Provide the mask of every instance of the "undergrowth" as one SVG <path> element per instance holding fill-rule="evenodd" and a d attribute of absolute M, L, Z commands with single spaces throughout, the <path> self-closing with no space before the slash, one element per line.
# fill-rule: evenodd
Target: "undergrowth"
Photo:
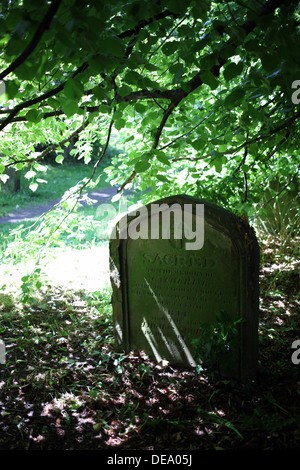
<path fill-rule="evenodd" d="M 299 266 L 294 257 L 295 244 L 279 255 L 274 241 L 264 245 L 260 282 L 261 290 L 259 328 L 259 373 L 255 381 L 245 385 L 217 376 L 212 377 L 205 368 L 200 372 L 175 368 L 166 363 L 157 364 L 149 359 L 143 352 L 126 354 L 116 351 L 114 345 L 113 324 L 110 300 L 110 289 L 88 293 L 84 291 L 71 291 L 45 284 L 28 302 L 21 302 L 18 296 L 7 288 L 0 293 L 0 336 L 6 345 L 6 363 L 0 366 L 0 449 L 151 449 L 157 450 L 268 449 L 283 449 L 300 448 L 300 408 L 299 365 L 292 363 L 292 345 L 299 335 Z"/>

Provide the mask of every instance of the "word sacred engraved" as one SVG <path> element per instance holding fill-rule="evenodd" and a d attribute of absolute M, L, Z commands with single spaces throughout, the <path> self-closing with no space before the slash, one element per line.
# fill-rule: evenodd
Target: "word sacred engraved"
<path fill-rule="evenodd" d="M 179 255 L 171 253 L 163 254 L 159 253 L 151 254 L 147 253 L 143 253 L 143 262 L 147 263 L 171 266 L 195 266 L 205 268 L 213 268 L 215 265 L 215 260 L 211 258 L 211 259 L 203 257 Z"/>

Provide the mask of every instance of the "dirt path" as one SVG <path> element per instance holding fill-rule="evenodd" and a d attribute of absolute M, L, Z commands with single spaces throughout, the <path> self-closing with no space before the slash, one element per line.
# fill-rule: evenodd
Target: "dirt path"
<path fill-rule="evenodd" d="M 56 198 L 58 199 L 53 200 L 46 204 L 42 204 L 30 205 L 10 212 L 6 215 L 0 218 L 0 224 L 9 223 L 19 223 L 19 222 L 32 220 L 36 218 L 45 212 L 49 211 L 53 206 L 59 202 L 61 198 Z M 117 189 L 112 187 L 108 187 L 100 190 L 96 190 L 88 193 L 90 198 L 93 200 L 93 205 L 110 202 L 112 197 L 117 193 Z"/>
<path fill-rule="evenodd" d="M 109 259 L 108 246 L 96 246 L 97 247 L 76 250 L 69 248 L 57 249 L 49 254 L 41 263 L 42 270 L 53 286 L 58 286 L 63 288 L 76 290 L 83 289 L 91 292 L 110 286 L 109 271 Z M 11 223 L 18 223 L 33 220 L 52 208 L 55 204 L 59 202 L 60 197 L 45 204 L 29 205 L 25 207 L 15 210 L 0 218 L 0 224 Z M 8 269 L 5 265 L 0 266 L 0 281 L 9 285 L 20 286 L 22 276 L 32 271 L 35 267 L 35 259 L 26 261 Z M 117 192 L 117 188 L 110 187 L 99 190 L 92 191 L 88 193 L 93 205 L 110 202 L 112 198 Z M 133 191 L 127 191 L 126 195 Z M 17 287 L 12 287 L 13 290 Z"/>

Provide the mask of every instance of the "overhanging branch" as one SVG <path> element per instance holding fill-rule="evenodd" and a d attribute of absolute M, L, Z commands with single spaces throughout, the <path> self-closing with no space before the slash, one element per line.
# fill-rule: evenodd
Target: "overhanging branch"
<path fill-rule="evenodd" d="M 14 61 L 9 67 L 0 74 L 0 80 L 6 76 L 23 62 L 32 53 L 42 36 L 43 29 L 49 28 L 51 21 L 57 10 L 62 0 L 54 0 L 46 15 L 30 44 L 21 55 L 21 56 Z M 9 124 L 13 122 L 24 120 L 25 119 L 16 119 L 16 117 L 20 111 L 36 104 L 41 103 L 51 97 L 56 95 L 62 91 L 67 81 L 59 85 L 53 89 L 36 98 L 21 103 L 11 110 L 10 109 L 8 117 L 0 122 L 0 132 Z M 168 10 L 162 12 L 147 20 L 141 20 L 134 28 L 123 32 L 118 35 L 119 39 L 124 39 L 136 35 L 146 26 L 158 20 L 163 19 L 169 16 L 173 16 L 175 18 L 179 16 Z M 74 72 L 70 78 L 73 78 L 88 67 L 88 63 L 85 62 Z M 57 115 L 57 113 L 53 113 L 52 115 Z M 126 99 L 121 100 L 126 102 Z M 140 99 L 137 96 L 136 99 Z"/>
<path fill-rule="evenodd" d="M 46 100 L 49 98 L 54 96 L 61 92 L 66 84 L 67 80 L 53 89 L 45 93 L 38 97 L 24 102 L 19 104 L 14 108 L 10 112 L 7 118 L 1 121 L 0 128 L 1 132 L 6 126 L 14 121 L 16 115 L 22 110 Z M 85 62 L 74 72 L 70 78 L 73 78 L 83 71 L 87 68 L 88 64 Z"/>
<path fill-rule="evenodd" d="M 20 56 L 15 59 L 10 66 L 5 69 L 0 75 L 0 81 L 4 78 L 17 68 L 23 63 L 25 62 L 35 49 L 40 41 L 44 33 L 50 26 L 51 22 L 57 11 L 59 7 L 62 0 L 53 0 L 46 14 L 29 44 L 20 55 Z"/>
<path fill-rule="evenodd" d="M 4 166 L 7 168 L 16 164 L 17 163 L 34 163 L 41 160 L 45 157 L 51 152 L 64 145 L 76 137 L 90 124 L 90 120 L 86 119 L 83 124 L 76 129 L 71 135 L 57 143 L 58 144 L 53 144 L 49 146 L 35 158 L 29 158 L 22 160 L 14 161 L 7 164 Z"/>

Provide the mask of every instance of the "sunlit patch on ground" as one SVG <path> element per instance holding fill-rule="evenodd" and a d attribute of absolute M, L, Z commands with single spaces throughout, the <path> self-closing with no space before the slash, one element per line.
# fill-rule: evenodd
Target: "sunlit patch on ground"
<path fill-rule="evenodd" d="M 90 249 L 78 250 L 66 249 L 57 251 L 55 259 L 49 263 L 45 269 L 46 274 L 51 281 L 56 285 L 60 285 L 76 291 L 82 289 L 92 292 L 103 288 L 109 286 L 109 260 L 108 247 L 95 247 Z"/>
<path fill-rule="evenodd" d="M 50 281 L 52 286 L 57 286 L 76 291 L 82 289 L 88 292 L 93 292 L 108 287 L 110 283 L 109 274 L 109 253 L 108 246 L 101 246 L 81 250 L 69 248 L 51 250 L 48 256 L 40 261 L 39 267 L 41 267 L 41 279 L 43 283 Z M 12 264 L 0 266 L 0 275 L 1 283 L 13 288 L 18 289 L 21 283 L 21 278 L 30 273 L 37 267 L 36 259 L 26 260 L 26 264 L 22 263 L 15 265 Z"/>
<path fill-rule="evenodd" d="M 115 351 L 114 344 L 110 288 L 102 290 L 100 279 L 108 282 L 108 253 L 98 247 L 93 250 L 63 250 L 47 267 L 52 284 L 45 281 L 33 301 L 23 303 L 7 289 L 0 292 L 0 336 L 6 343 L 6 364 L 0 367 L 0 449 L 147 449 L 151 450 L 238 449 L 285 449 L 300 446 L 300 420 L 299 367 L 291 363 L 291 345 L 299 331 L 299 273 L 294 262 L 283 271 L 274 267 L 274 251 L 270 248 L 264 259 L 265 270 L 261 271 L 261 301 L 259 335 L 260 342 L 259 375 L 256 382 L 243 386 L 218 377 L 212 377 L 205 369 L 200 373 L 175 368 L 165 361 L 158 363 L 151 360 L 143 352 L 126 354 Z M 12 266 L 7 279 L 18 279 L 13 274 L 16 267 Z"/>

